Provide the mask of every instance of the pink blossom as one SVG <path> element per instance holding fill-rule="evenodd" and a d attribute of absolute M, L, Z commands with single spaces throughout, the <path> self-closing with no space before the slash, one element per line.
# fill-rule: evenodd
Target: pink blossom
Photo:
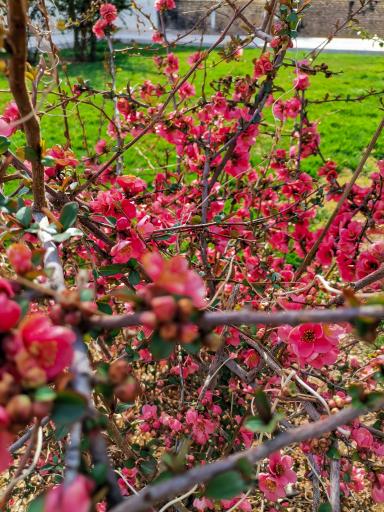
<path fill-rule="evenodd" d="M 18 126 L 17 122 L 21 117 L 16 103 L 13 101 L 7 105 L 2 116 L 0 116 L 0 136 L 10 137 L 14 133 L 18 130 Z"/>
<path fill-rule="evenodd" d="M 221 504 L 222 504 L 225 510 L 229 509 L 236 506 L 236 508 L 237 510 L 241 510 L 244 512 L 252 512 L 252 506 L 248 499 L 244 499 L 244 494 L 241 494 L 241 495 L 237 497 L 230 500 L 221 500 Z M 239 503 L 239 505 L 235 506 L 237 505 L 235 504 Z"/>
<path fill-rule="evenodd" d="M 377 503 L 384 503 L 384 474 L 376 474 L 375 476 L 375 480 L 372 489 L 372 496 L 373 500 Z"/>
<path fill-rule="evenodd" d="M 108 26 L 109 25 L 107 21 L 105 19 L 101 18 L 100 19 L 96 21 L 92 28 L 92 31 L 98 39 L 101 39 L 105 37 L 105 30 Z"/>
<path fill-rule="evenodd" d="M 211 500 L 205 497 L 200 497 L 202 498 L 195 498 L 193 502 L 193 507 L 199 511 L 200 512 L 202 512 L 208 509 L 213 511 L 214 507 L 214 502 Z"/>
<path fill-rule="evenodd" d="M 100 14 L 103 19 L 110 25 L 117 19 L 118 12 L 116 6 L 110 3 L 106 3 L 101 5 L 100 10 Z"/>
<path fill-rule="evenodd" d="M 197 444 L 203 445 L 207 443 L 211 436 L 214 432 L 216 428 L 215 423 L 208 419 L 205 419 L 202 415 L 198 414 L 196 410 L 191 409 L 186 412 L 186 423 L 191 426 L 192 430 L 192 436 L 194 440 Z"/>
<path fill-rule="evenodd" d="M 15 327 L 21 316 L 21 309 L 19 305 L 14 301 L 9 299 L 7 295 L 0 290 L 0 333 L 6 332 Z"/>
<path fill-rule="evenodd" d="M 171 293 L 184 296 L 190 297 L 196 307 L 203 307 L 205 304 L 205 288 L 204 283 L 200 276 L 193 271 L 188 269 L 188 264 L 185 258 L 181 256 L 176 256 L 168 260 L 163 259 L 159 253 L 146 253 L 142 259 L 143 266 L 145 271 L 154 282 L 158 286 Z"/>
<path fill-rule="evenodd" d="M 148 421 L 149 420 L 153 419 L 153 420 L 157 419 L 157 406 L 155 405 L 151 405 L 147 404 L 142 407 L 142 409 L 141 414 L 143 419 Z"/>
<path fill-rule="evenodd" d="M 195 87 L 191 84 L 187 82 L 185 82 L 180 88 L 178 91 L 179 96 L 180 94 L 181 99 L 186 99 L 194 96 L 196 93 Z"/>
<path fill-rule="evenodd" d="M 260 490 L 262 491 L 266 499 L 273 501 L 277 501 L 277 499 L 285 497 L 285 493 L 284 486 L 280 485 L 277 479 L 268 473 L 260 473 L 259 475 L 258 482 Z"/>
<path fill-rule="evenodd" d="M 47 494 L 44 505 L 44 512 L 72 512 L 76 509 L 76 512 L 89 512 L 91 505 L 91 496 L 94 486 L 93 481 L 82 475 L 78 475 L 72 483 L 66 486 L 62 485 L 55 487 Z"/>
<path fill-rule="evenodd" d="M 275 478 L 279 486 L 284 486 L 290 483 L 295 483 L 297 479 L 296 473 L 292 470 L 293 460 L 290 456 L 285 455 L 283 456 L 278 452 L 277 452 L 269 456 L 269 463 L 268 468 L 271 475 Z"/>
<path fill-rule="evenodd" d="M 155 0 L 155 9 L 158 11 L 164 11 L 174 9 L 176 8 L 175 0 Z"/>
<path fill-rule="evenodd" d="M 30 371 L 35 367 L 37 367 L 44 371 L 48 380 L 55 378 L 60 372 L 70 365 L 73 355 L 73 346 L 76 336 L 72 330 L 62 326 L 52 324 L 51 320 L 43 314 L 34 314 L 23 320 L 20 330 L 20 334 L 22 346 L 18 352 L 16 358 L 19 371 L 23 376 L 27 376 Z"/>
<path fill-rule="evenodd" d="M 258 59 L 254 62 L 254 78 L 257 79 L 264 75 L 272 71 L 273 67 L 273 65 L 270 59 L 270 53 L 266 52 Z"/>
<path fill-rule="evenodd" d="M 98 141 L 95 146 L 95 152 L 99 155 L 101 155 L 105 153 L 106 152 L 107 142 L 103 139 L 102 139 Z"/>
<path fill-rule="evenodd" d="M 353 429 L 351 434 L 351 438 L 356 442 L 357 448 L 368 449 L 369 449 L 373 446 L 373 442 L 374 440 L 372 434 L 366 429 L 362 427 L 355 429 Z"/>
<path fill-rule="evenodd" d="M 308 75 L 297 70 L 296 77 L 294 80 L 294 87 L 298 90 L 304 90 L 308 88 L 310 84 Z"/>

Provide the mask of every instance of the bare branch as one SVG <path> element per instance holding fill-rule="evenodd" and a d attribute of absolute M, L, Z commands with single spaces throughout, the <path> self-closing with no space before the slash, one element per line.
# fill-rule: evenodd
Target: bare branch
<path fill-rule="evenodd" d="M 362 317 L 373 320 L 380 320 L 384 318 L 384 307 L 380 306 L 364 306 L 352 308 L 341 308 L 333 310 L 316 310 L 316 309 L 280 311 L 271 313 L 256 311 L 258 312 L 244 310 L 240 311 L 205 312 L 197 322 L 198 325 L 204 329 L 211 329 L 217 326 L 224 325 L 260 325 L 277 326 L 286 324 L 294 326 L 306 323 L 314 322 L 332 324 L 332 323 L 351 322 L 357 318 Z M 94 316 L 89 320 L 92 326 L 110 329 L 141 325 L 141 316 L 138 312 L 134 314 L 109 316 Z"/>

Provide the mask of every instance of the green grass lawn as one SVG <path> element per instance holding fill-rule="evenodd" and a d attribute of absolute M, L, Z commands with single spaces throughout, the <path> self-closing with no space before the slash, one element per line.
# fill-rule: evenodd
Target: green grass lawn
<path fill-rule="evenodd" d="M 380 96 L 375 96 L 360 102 L 338 102 L 310 106 L 310 119 L 318 122 L 322 140 L 321 148 L 324 157 L 334 159 L 343 167 L 347 169 L 355 168 L 362 153 L 377 125 L 382 112 L 380 108 Z M 327 94 L 333 97 L 338 95 L 355 97 L 373 89 L 378 90 L 384 89 L 382 56 L 376 56 L 345 54 L 323 54 L 318 59 L 317 64 L 325 63 L 337 74 L 327 79 L 322 73 L 310 78 L 312 85 L 307 94 L 307 100 L 320 100 Z M 165 84 L 165 78 L 158 73 L 153 63 L 153 56 L 163 51 L 155 47 L 118 54 L 116 63 L 118 71 L 118 87 L 122 89 L 129 83 L 132 88 L 147 80 Z M 142 175 L 153 174 L 153 169 L 174 162 L 174 149 L 157 137 L 149 135 L 125 154 L 125 172 Z M 104 89 L 110 80 L 104 61 L 104 48 L 100 46 L 97 60 L 89 63 L 74 63 L 69 60 L 70 55 L 68 51 L 63 52 L 64 61 L 68 59 L 66 66 L 69 79 L 72 84 L 80 77 L 89 81 L 92 86 L 99 89 Z M 252 60 L 260 54 L 260 50 L 245 50 L 244 55 L 240 62 L 223 63 L 218 53 L 211 55 L 207 70 L 207 90 L 211 89 L 209 84 L 225 75 L 240 76 L 253 72 Z M 79 112 L 84 123 L 87 140 L 90 148 L 100 137 L 105 137 L 106 124 L 103 120 L 99 110 L 89 105 L 79 105 Z M 42 133 L 47 147 L 64 143 L 62 112 L 59 107 L 42 116 Z M 69 119 L 73 148 L 78 156 L 85 154 L 81 124 L 77 116 L 75 104 L 68 105 Z M 293 73 L 292 68 L 283 68 L 276 83 L 282 88 L 280 94 L 287 98 L 291 96 Z M 267 153 L 271 143 L 269 137 L 261 136 L 253 151 L 253 163 L 260 162 Z M 181 74 L 189 69 L 187 58 L 195 50 L 178 48 L 176 52 L 180 60 Z M 304 161 L 302 168 L 314 172 L 318 166 L 319 158 L 311 158 Z M 375 149 L 374 158 L 384 158 L 384 142 L 383 137 Z M 201 69 L 195 76 L 194 81 L 197 91 L 201 91 L 204 75 Z M 51 94 L 44 98 L 40 110 L 44 111 L 57 99 Z M 101 105 L 101 99 L 83 95 L 82 99 Z M 0 97 L 1 107 L 10 99 L 8 93 L 2 93 Z M 1 76 L 0 83 L 1 90 L 7 88 L 6 78 Z M 22 136 L 21 133 L 14 138 L 14 146 L 20 145 Z M 291 52 L 290 56 L 302 58 L 304 54 Z M 267 115 L 266 120 L 272 125 L 272 117 Z M 112 107 L 109 103 L 107 111 L 112 113 Z M 61 78 L 65 84 L 65 76 L 61 71 Z"/>

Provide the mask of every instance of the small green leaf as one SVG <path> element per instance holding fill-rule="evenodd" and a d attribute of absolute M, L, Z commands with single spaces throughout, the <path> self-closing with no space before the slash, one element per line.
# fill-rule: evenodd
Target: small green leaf
<path fill-rule="evenodd" d="M 256 416 L 251 416 L 246 419 L 244 423 L 244 427 L 252 432 L 265 433 L 273 433 L 275 430 L 278 423 L 282 418 L 282 415 L 276 413 L 269 422 L 265 423 L 260 417 Z"/>
<path fill-rule="evenodd" d="M 167 359 L 172 353 L 174 349 L 174 343 L 166 341 L 161 338 L 158 333 L 154 333 L 152 337 L 149 345 L 149 349 L 155 360 Z"/>
<path fill-rule="evenodd" d="M 244 458 L 239 459 L 236 464 L 236 468 L 239 470 L 243 477 L 247 479 L 251 478 L 254 468 L 247 458 L 243 457 Z"/>
<path fill-rule="evenodd" d="M 17 211 L 16 215 L 16 219 L 21 223 L 23 227 L 29 227 L 31 223 L 32 219 L 32 211 L 31 207 L 27 206 L 23 207 Z"/>
<path fill-rule="evenodd" d="M 326 454 L 328 458 L 335 460 L 339 460 L 341 457 L 340 453 L 336 447 L 335 446 L 331 446 L 327 452 Z"/>
<path fill-rule="evenodd" d="M 74 202 L 70 202 L 65 204 L 61 212 L 59 220 L 63 227 L 63 231 L 67 231 L 66 230 L 74 225 L 76 221 L 78 213 L 79 207 L 78 203 Z"/>
<path fill-rule="evenodd" d="M 9 148 L 11 143 L 9 139 L 8 138 L 4 136 L 0 136 L 0 155 L 4 154 L 8 149 Z"/>
<path fill-rule="evenodd" d="M 98 463 L 93 467 L 91 471 L 91 475 L 93 479 L 96 483 L 99 486 L 103 485 L 106 481 L 107 475 L 107 465 L 102 463 Z"/>
<path fill-rule="evenodd" d="M 86 399 L 82 396 L 72 391 L 60 391 L 55 399 L 52 418 L 58 428 L 66 427 L 81 419 L 84 415 L 87 407 Z"/>
<path fill-rule="evenodd" d="M 140 283 L 141 280 L 139 272 L 135 270 L 132 270 L 129 274 L 128 279 L 129 283 L 133 286 L 134 286 Z"/>
<path fill-rule="evenodd" d="M 113 276 L 117 274 L 123 274 L 127 272 L 128 268 L 126 264 L 111 264 L 99 268 L 97 271 L 100 275 L 106 277 Z"/>
<path fill-rule="evenodd" d="M 220 499 L 229 499 L 233 498 L 237 496 L 246 490 L 247 486 L 243 478 L 239 472 L 232 470 L 218 475 L 209 481 L 206 486 L 205 495 L 210 498 L 219 500 Z"/>
<path fill-rule="evenodd" d="M 116 407 L 116 411 L 114 411 L 118 414 L 120 414 L 134 407 L 135 405 L 135 403 L 119 403 Z"/>
<path fill-rule="evenodd" d="M 41 160 L 42 165 L 46 167 L 51 167 L 55 166 L 55 159 L 51 156 L 48 155 L 44 157 Z"/>
<path fill-rule="evenodd" d="M 157 463 L 155 459 L 154 458 L 150 458 L 150 459 L 143 461 L 140 465 L 140 469 L 144 476 L 148 477 L 152 477 L 156 474 L 157 468 Z"/>
<path fill-rule="evenodd" d="M 66 232 L 56 234 L 52 236 L 53 240 L 59 243 L 63 242 L 69 239 L 74 236 L 83 236 L 84 234 L 80 229 L 74 228 L 70 228 L 65 231 Z"/>
<path fill-rule="evenodd" d="M 27 506 L 27 512 L 44 512 L 45 508 L 45 495 L 42 495 L 30 502 Z"/>
<path fill-rule="evenodd" d="M 263 422 L 267 424 L 271 421 L 272 417 L 272 413 L 270 404 L 267 396 L 261 388 L 257 388 L 255 392 L 254 399 L 254 403 L 257 410 L 258 414 Z"/>
<path fill-rule="evenodd" d="M 98 302 L 97 304 L 98 310 L 106 314 L 110 315 L 114 312 L 113 311 L 111 307 L 110 304 L 109 304 L 105 302 Z"/>
<path fill-rule="evenodd" d="M 38 401 L 45 402 L 54 400 L 56 397 L 56 392 L 48 386 L 44 386 L 36 390 L 34 398 L 38 403 Z"/>
<path fill-rule="evenodd" d="M 329 502 L 321 504 L 319 508 L 318 507 L 318 512 L 332 512 L 332 507 L 330 503 Z"/>
<path fill-rule="evenodd" d="M 83 302 L 92 302 L 94 299 L 94 290 L 90 288 L 85 288 L 80 290 L 80 300 Z"/>

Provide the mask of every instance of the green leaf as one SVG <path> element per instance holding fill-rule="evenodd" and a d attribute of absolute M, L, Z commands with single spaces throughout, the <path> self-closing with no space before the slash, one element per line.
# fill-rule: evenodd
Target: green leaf
<path fill-rule="evenodd" d="M 48 155 L 41 159 L 41 161 L 42 165 L 46 167 L 51 167 L 55 166 L 55 159 L 51 156 Z"/>
<path fill-rule="evenodd" d="M 267 424 L 271 421 L 272 417 L 272 413 L 270 404 L 267 396 L 261 388 L 257 388 L 255 392 L 254 403 L 257 410 L 258 414 L 264 423 Z"/>
<path fill-rule="evenodd" d="M 44 512 L 45 506 L 45 495 L 42 495 L 30 502 L 27 506 L 27 512 Z"/>
<path fill-rule="evenodd" d="M 244 427 L 252 432 L 265 433 L 273 433 L 275 430 L 278 423 L 282 418 L 282 415 L 276 413 L 269 422 L 265 423 L 260 417 L 256 416 L 251 416 L 246 419 L 244 423 Z"/>
<path fill-rule="evenodd" d="M 70 228 L 65 231 L 65 232 L 53 235 L 52 238 L 55 241 L 60 243 L 65 241 L 74 236 L 83 236 L 84 233 L 79 229 L 75 228 Z"/>
<path fill-rule="evenodd" d="M 52 418 L 58 428 L 67 427 L 83 418 L 87 407 L 87 402 L 84 397 L 72 391 L 62 391 L 57 394 L 57 396 L 55 400 L 52 414 Z"/>
<path fill-rule="evenodd" d="M 254 468 L 247 458 L 243 457 L 243 458 L 239 459 L 236 464 L 236 468 L 238 469 L 243 476 L 243 477 L 247 479 L 251 478 Z"/>
<path fill-rule="evenodd" d="M 318 512 L 332 512 L 332 507 L 330 503 L 328 502 L 321 504 L 319 508 L 318 507 Z"/>
<path fill-rule="evenodd" d="M 116 407 L 116 412 L 117 414 L 121 414 L 121 413 L 126 411 L 134 407 L 135 405 L 135 403 L 119 403 Z"/>
<path fill-rule="evenodd" d="M 166 341 L 161 338 L 158 333 L 154 333 L 152 337 L 149 345 L 149 349 L 151 353 L 155 360 L 167 359 L 172 353 L 174 349 L 174 343 Z"/>
<path fill-rule="evenodd" d="M 140 469 L 144 476 L 149 477 L 153 477 L 155 474 L 157 470 L 157 463 L 155 459 L 154 458 L 150 458 L 150 459 L 143 461 L 140 465 Z"/>
<path fill-rule="evenodd" d="M 65 204 L 60 214 L 60 216 L 59 220 L 63 227 L 63 231 L 67 231 L 66 230 L 74 225 L 76 221 L 78 213 L 79 207 L 78 203 L 74 202 L 70 202 Z"/>
<path fill-rule="evenodd" d="M 218 500 L 221 499 L 230 499 L 235 497 L 242 493 L 247 487 L 247 486 L 243 478 L 239 472 L 232 470 L 218 475 L 209 481 L 206 486 L 205 495 L 210 498 Z"/>
<path fill-rule="evenodd" d="M 129 283 L 133 286 L 134 286 L 140 283 L 141 280 L 139 272 L 135 270 L 132 270 L 129 274 L 128 279 Z"/>
<path fill-rule="evenodd" d="M 118 274 L 123 274 L 127 272 L 128 268 L 126 264 L 111 264 L 99 268 L 97 271 L 100 275 L 105 277 L 112 276 Z"/>
<path fill-rule="evenodd" d="M 107 474 L 107 465 L 102 463 L 98 463 L 92 468 L 91 472 L 91 476 L 98 486 L 102 485 L 106 482 Z"/>
<path fill-rule="evenodd" d="M 56 392 L 48 386 L 44 386 L 36 390 L 34 398 L 36 402 L 37 401 L 45 402 L 54 400 L 56 397 Z"/>
<path fill-rule="evenodd" d="M 9 148 L 11 143 L 9 139 L 8 138 L 4 136 L 0 136 L 0 155 L 4 154 L 8 149 Z"/>
<path fill-rule="evenodd" d="M 80 300 L 83 302 L 92 302 L 94 299 L 94 290 L 90 288 L 85 288 L 80 290 Z"/>
<path fill-rule="evenodd" d="M 110 304 L 109 304 L 105 302 L 97 302 L 97 304 L 98 310 L 106 314 L 110 315 L 114 312 L 113 311 L 111 307 Z"/>
<path fill-rule="evenodd" d="M 331 459 L 335 460 L 339 460 L 341 457 L 340 453 L 336 447 L 335 446 L 331 446 L 331 448 L 327 451 L 326 455 Z"/>
<path fill-rule="evenodd" d="M 16 215 L 16 219 L 21 223 L 23 227 L 27 227 L 30 226 L 32 219 L 32 211 L 31 207 L 27 206 L 23 207 L 17 211 Z"/>

